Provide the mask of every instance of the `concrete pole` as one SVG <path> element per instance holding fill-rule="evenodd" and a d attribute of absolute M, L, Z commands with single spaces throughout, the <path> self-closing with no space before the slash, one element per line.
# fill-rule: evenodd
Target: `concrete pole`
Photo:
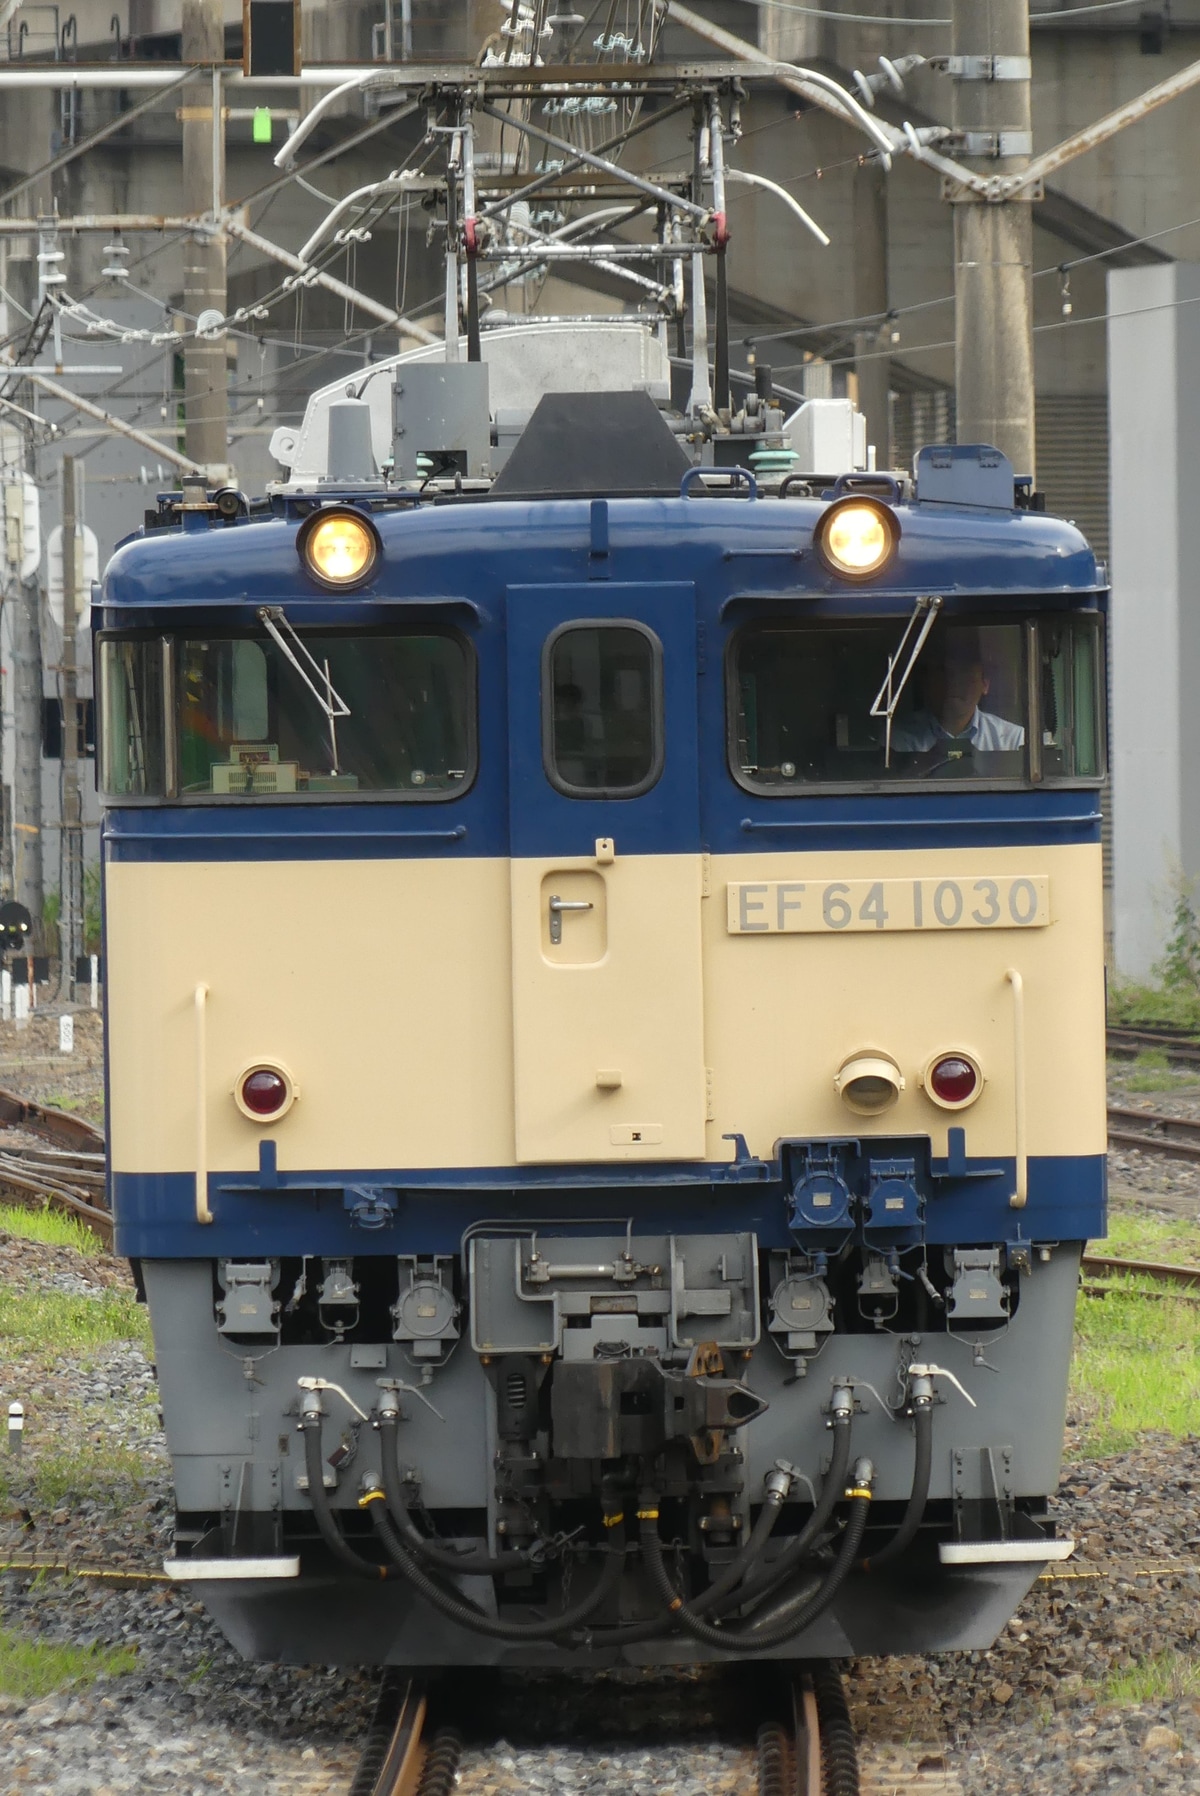
<path fill-rule="evenodd" d="M 63 615 L 61 667 L 59 676 L 62 714 L 61 760 L 62 780 L 61 823 L 60 971 L 59 989 L 62 996 L 74 1001 L 76 962 L 82 947 L 83 867 L 83 835 L 79 767 L 79 708 L 77 694 L 76 629 L 81 597 L 83 540 L 78 525 L 76 466 L 74 457 L 62 457 L 62 523 Z"/>
<path fill-rule="evenodd" d="M 888 309 L 888 224 L 886 175 L 878 161 L 867 161 L 854 171 L 853 196 L 854 266 L 854 312 L 857 317 L 878 317 L 878 321 L 855 333 L 855 366 L 859 408 L 867 420 L 867 442 L 875 446 L 877 467 L 890 468 L 889 390 L 890 386 L 890 359 L 885 352 L 889 328 L 884 316 Z"/>
<path fill-rule="evenodd" d="M 225 338 L 221 336 L 212 342 L 189 337 L 184 350 L 185 398 L 185 446 L 188 457 L 207 468 L 214 482 L 228 479 L 228 380 Z M 220 86 L 215 76 L 206 93 L 198 82 L 182 108 L 183 212 L 207 214 L 224 201 L 224 131 L 220 111 Z M 193 318 L 213 309 L 223 318 L 227 313 L 226 244 L 221 235 L 187 238 L 184 253 L 184 310 Z M 224 63 L 224 10 L 221 0 L 182 0 L 182 53 L 184 62 L 218 65 Z"/>
<path fill-rule="evenodd" d="M 1010 457 L 1017 475 L 1034 474 L 1034 374 L 1032 328 L 1032 215 L 1028 196 L 990 203 L 964 187 L 951 191 L 955 219 L 956 365 L 957 441 L 990 443 Z M 968 145 L 981 153 L 958 155 L 965 167 L 985 176 L 1018 174 L 1028 165 L 1032 150 L 1029 65 L 1030 49 L 1028 0 L 990 0 L 986 8 L 974 0 L 953 0 L 952 57 L 970 59 L 954 76 L 953 126 L 977 139 Z M 980 65 L 985 58 L 1001 58 L 1000 79 L 988 78 Z M 987 154 L 984 138 L 991 137 L 1006 154 Z"/>
<path fill-rule="evenodd" d="M 35 939 L 41 938 L 44 903 L 43 860 L 42 755 L 43 670 L 41 632 L 41 592 L 37 574 L 19 582 L 13 612 L 11 649 L 14 741 L 12 820 L 13 897 L 30 911 Z M 27 470 L 37 478 L 36 452 L 31 432 L 27 437 Z"/>

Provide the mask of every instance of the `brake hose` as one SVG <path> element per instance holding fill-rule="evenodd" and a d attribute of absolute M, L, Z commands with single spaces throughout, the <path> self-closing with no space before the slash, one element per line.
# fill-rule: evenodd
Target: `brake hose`
<path fill-rule="evenodd" d="M 466 1575 L 496 1575 L 528 1566 L 537 1556 L 537 1548 L 505 1551 L 494 1556 L 469 1550 L 460 1552 L 421 1533 L 409 1511 L 399 1467 L 399 1434 L 397 1417 L 383 1410 L 377 1418 L 381 1441 L 382 1482 L 389 1515 L 404 1547 L 420 1559 L 441 1569 Z"/>
<path fill-rule="evenodd" d="M 705 1621 L 674 1589 L 664 1559 L 657 1523 L 659 1511 L 652 1498 L 638 1510 L 641 1547 L 650 1578 L 671 1616 L 687 1632 L 705 1644 L 727 1651 L 752 1652 L 770 1650 L 796 1637 L 829 1607 L 853 1567 L 860 1547 L 869 1508 L 873 1467 L 864 1459 L 855 1467 L 855 1483 L 844 1493 L 850 1500 L 850 1513 L 833 1562 L 819 1588 L 795 1611 L 767 1616 L 752 1630 L 716 1626 Z"/>
<path fill-rule="evenodd" d="M 304 1414 L 302 1420 L 309 1499 L 321 1538 L 337 1560 L 357 1576 L 375 1581 L 391 1581 L 400 1579 L 401 1572 L 395 1564 L 374 1562 L 362 1558 L 346 1541 L 335 1519 L 324 1483 L 324 1465 L 322 1457 L 321 1430 L 322 1417 L 318 1410 Z"/>
<path fill-rule="evenodd" d="M 778 1556 L 743 1584 L 737 1595 L 738 1606 L 779 1590 L 794 1573 L 825 1528 L 845 1487 L 850 1462 L 852 1409 L 837 1408 L 832 1417 L 833 1443 L 830 1467 L 823 1481 L 820 1495 L 809 1518 L 800 1530 L 784 1547 Z"/>
<path fill-rule="evenodd" d="M 387 1518 L 385 1493 L 377 1488 L 364 1494 L 359 1505 L 368 1509 L 377 1533 L 393 1560 L 392 1568 L 435 1608 L 460 1625 L 492 1638 L 515 1642 L 555 1638 L 580 1626 L 615 1593 L 625 1565 L 624 1513 L 605 1507 L 604 1526 L 616 1531 L 601 1574 L 592 1590 L 571 1608 L 558 1615 L 531 1622 L 501 1622 L 446 1591 L 404 1546 Z"/>
<path fill-rule="evenodd" d="M 915 1442 L 913 1482 L 907 1505 L 898 1530 L 880 1550 L 862 1561 L 861 1570 L 874 1570 L 899 1558 L 912 1543 L 921 1525 L 928 1499 L 931 1475 L 933 1426 L 932 1396 L 919 1393 L 913 1399 Z"/>

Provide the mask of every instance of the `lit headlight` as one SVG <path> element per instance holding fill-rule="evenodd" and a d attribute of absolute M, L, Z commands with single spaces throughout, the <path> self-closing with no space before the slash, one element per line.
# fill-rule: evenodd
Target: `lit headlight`
<path fill-rule="evenodd" d="M 835 502 L 820 518 L 814 536 L 814 545 L 827 568 L 840 577 L 853 580 L 869 578 L 882 570 L 893 557 L 900 538 L 899 522 L 890 507 L 873 500 L 855 496 Z"/>
<path fill-rule="evenodd" d="M 297 547 L 305 568 L 313 578 L 327 587 L 347 588 L 362 584 L 372 572 L 381 552 L 380 540 L 372 522 L 356 509 L 321 509 L 307 519 L 297 535 Z"/>

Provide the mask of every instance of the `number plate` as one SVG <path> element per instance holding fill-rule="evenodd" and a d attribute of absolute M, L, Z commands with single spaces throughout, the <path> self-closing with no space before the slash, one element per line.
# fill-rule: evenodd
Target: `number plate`
<path fill-rule="evenodd" d="M 729 882 L 727 926 L 729 933 L 853 933 L 888 930 L 894 931 L 1034 928 L 1050 923 L 1050 882 L 1046 875 L 1019 876 L 827 881 Z"/>

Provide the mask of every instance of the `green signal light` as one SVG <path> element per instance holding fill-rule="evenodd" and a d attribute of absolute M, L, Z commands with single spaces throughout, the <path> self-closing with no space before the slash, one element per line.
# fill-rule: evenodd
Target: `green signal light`
<path fill-rule="evenodd" d="M 270 108 L 266 107 L 254 108 L 252 127 L 252 136 L 254 144 L 265 144 L 269 145 L 272 141 L 272 121 Z"/>

